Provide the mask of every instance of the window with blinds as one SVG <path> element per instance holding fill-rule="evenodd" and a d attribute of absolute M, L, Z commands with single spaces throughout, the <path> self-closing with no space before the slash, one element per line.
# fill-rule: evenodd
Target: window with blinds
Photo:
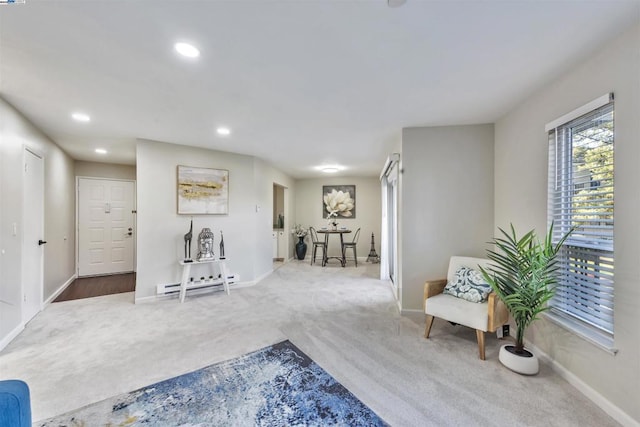
<path fill-rule="evenodd" d="M 560 279 L 556 294 L 550 303 L 550 313 L 570 320 L 579 322 L 591 332 L 597 334 L 612 344 L 614 329 L 614 257 L 614 105 L 612 94 L 599 101 L 600 106 L 576 117 L 562 123 L 562 118 L 552 126 L 547 126 L 549 133 L 549 181 L 548 220 L 554 222 L 554 238 L 556 242 L 574 226 L 574 231 L 564 244 L 558 256 Z"/>

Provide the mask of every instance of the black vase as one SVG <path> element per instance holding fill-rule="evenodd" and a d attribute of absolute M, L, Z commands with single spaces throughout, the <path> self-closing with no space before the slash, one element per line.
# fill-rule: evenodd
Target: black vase
<path fill-rule="evenodd" d="M 299 237 L 299 242 L 295 245 L 296 255 L 299 260 L 304 260 L 306 253 L 307 249 L 307 245 L 304 241 L 304 236 L 300 236 L 302 237 Z"/>

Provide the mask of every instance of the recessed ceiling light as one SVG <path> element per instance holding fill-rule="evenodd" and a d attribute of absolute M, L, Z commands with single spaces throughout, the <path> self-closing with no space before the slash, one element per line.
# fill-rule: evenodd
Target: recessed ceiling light
<path fill-rule="evenodd" d="M 181 43 L 176 43 L 174 46 L 176 51 L 180 54 L 186 57 L 193 58 L 199 57 L 200 53 L 198 49 L 194 46 L 190 44 L 179 42 Z"/>
<path fill-rule="evenodd" d="M 388 6 L 392 8 L 399 7 L 405 4 L 406 2 L 406 0 L 387 0 L 387 2 Z"/>
<path fill-rule="evenodd" d="M 226 136 L 230 134 L 231 132 L 229 128 L 223 127 L 218 127 L 216 130 L 216 131 L 219 135 Z"/>
<path fill-rule="evenodd" d="M 89 122 L 91 117 L 84 113 L 76 112 L 71 115 L 74 120 L 81 122 Z"/>
<path fill-rule="evenodd" d="M 326 167 L 322 169 L 322 172 L 329 173 L 334 173 L 338 172 L 338 168 L 334 167 Z"/>
<path fill-rule="evenodd" d="M 97 148 L 96 150 L 95 148 L 95 152 L 99 154 L 107 154 L 107 150 L 101 148 Z"/>

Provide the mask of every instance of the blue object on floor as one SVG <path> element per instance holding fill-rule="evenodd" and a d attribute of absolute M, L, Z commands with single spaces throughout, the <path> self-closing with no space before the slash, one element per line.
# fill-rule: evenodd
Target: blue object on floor
<path fill-rule="evenodd" d="M 0 382 L 0 427 L 32 427 L 31 418 L 30 397 L 29 388 L 25 382 L 18 380 L 5 380 Z"/>
<path fill-rule="evenodd" d="M 122 394 L 38 423 L 38 427 L 83 426 L 206 426 L 315 426 L 384 427 L 389 426 L 367 406 L 328 373 L 289 341 L 284 341 L 263 349 L 150 385 L 129 393 Z"/>

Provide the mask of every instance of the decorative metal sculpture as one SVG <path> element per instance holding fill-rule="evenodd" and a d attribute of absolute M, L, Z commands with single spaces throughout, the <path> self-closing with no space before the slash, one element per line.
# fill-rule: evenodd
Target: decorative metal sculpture
<path fill-rule="evenodd" d="M 225 259 L 225 255 L 224 242 L 223 233 L 221 230 L 221 238 L 219 246 L 220 246 L 219 258 L 221 259 Z"/>
<path fill-rule="evenodd" d="M 371 249 L 367 259 L 366 262 L 379 263 L 380 259 L 375 250 L 374 235 L 374 233 L 372 233 L 371 242 Z"/>
<path fill-rule="evenodd" d="M 205 261 L 214 259 L 213 247 L 214 239 L 214 235 L 212 231 L 208 228 L 203 228 L 199 235 L 198 239 L 199 245 L 199 252 L 197 258 L 198 261 Z"/>
<path fill-rule="evenodd" d="M 184 235 L 185 249 L 185 257 L 184 262 L 192 262 L 191 255 L 191 243 L 193 232 L 193 221 L 191 220 L 190 224 L 190 228 L 188 232 Z"/>

